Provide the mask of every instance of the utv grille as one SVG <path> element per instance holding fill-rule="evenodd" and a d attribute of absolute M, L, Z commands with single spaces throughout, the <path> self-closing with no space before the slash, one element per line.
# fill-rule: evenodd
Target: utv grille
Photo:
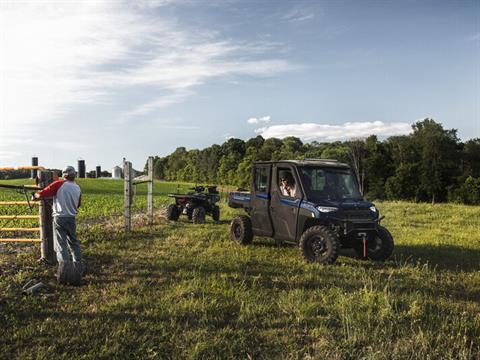
<path fill-rule="evenodd" d="M 373 220 L 372 212 L 368 209 L 361 209 L 359 210 L 344 210 L 342 213 L 342 218 L 349 221 L 360 220 Z"/>

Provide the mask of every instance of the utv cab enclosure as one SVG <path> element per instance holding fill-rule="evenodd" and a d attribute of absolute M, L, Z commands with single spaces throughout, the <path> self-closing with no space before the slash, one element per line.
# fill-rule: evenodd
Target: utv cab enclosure
<path fill-rule="evenodd" d="M 394 246 L 392 235 L 386 228 L 380 225 L 382 218 L 374 205 L 364 200 L 358 189 L 357 181 L 349 166 L 334 160 L 315 159 L 293 160 L 258 162 L 253 165 L 251 192 L 238 191 L 229 193 L 229 206 L 233 208 L 243 208 L 248 215 L 236 216 L 231 223 L 231 238 L 241 244 L 249 244 L 254 236 L 272 237 L 278 242 L 299 245 L 303 257 L 307 262 L 334 263 L 341 248 L 353 248 L 360 257 L 375 260 L 385 260 L 391 256 Z"/>

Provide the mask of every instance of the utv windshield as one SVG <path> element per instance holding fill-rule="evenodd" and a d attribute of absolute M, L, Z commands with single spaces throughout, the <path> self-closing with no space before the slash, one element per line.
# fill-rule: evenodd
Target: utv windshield
<path fill-rule="evenodd" d="M 307 197 L 310 201 L 329 200 L 362 199 L 362 196 L 358 189 L 357 183 L 353 175 L 349 169 L 329 168 L 324 167 L 320 168 L 316 167 L 301 167 L 299 170 L 304 189 Z"/>

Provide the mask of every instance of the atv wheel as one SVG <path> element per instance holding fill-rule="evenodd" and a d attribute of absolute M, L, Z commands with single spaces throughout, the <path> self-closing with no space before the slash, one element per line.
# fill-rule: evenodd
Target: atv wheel
<path fill-rule="evenodd" d="M 200 206 L 195 208 L 194 207 L 192 214 L 192 220 L 194 224 L 204 224 L 205 222 L 206 212 L 204 207 Z"/>
<path fill-rule="evenodd" d="M 236 242 L 243 245 L 250 244 L 253 238 L 252 226 L 250 218 L 245 215 L 235 217 L 232 221 L 230 229 L 231 239 Z"/>
<path fill-rule="evenodd" d="M 167 219 L 173 221 L 177 221 L 180 215 L 180 209 L 174 204 L 170 204 L 167 210 Z"/>
<path fill-rule="evenodd" d="M 193 209 L 191 207 L 187 207 L 189 208 L 186 208 L 186 214 L 189 221 L 192 221 Z"/>
<path fill-rule="evenodd" d="M 211 213 L 213 220 L 217 222 L 220 220 L 220 210 L 219 206 L 215 206 L 217 205 L 213 206 Z"/>
<path fill-rule="evenodd" d="M 377 261 L 383 261 L 389 258 L 393 251 L 394 247 L 394 243 L 393 238 L 389 231 L 383 226 L 378 226 L 378 232 L 375 237 L 371 239 L 367 239 L 366 244 L 366 258 Z M 355 241 L 354 249 L 359 257 L 364 258 L 363 241 Z"/>
<path fill-rule="evenodd" d="M 306 230 L 301 237 L 300 242 L 300 247 L 303 258 L 308 262 L 316 262 L 324 264 L 333 264 L 338 256 L 340 247 L 339 240 L 335 234 L 325 226 L 313 226 Z"/>

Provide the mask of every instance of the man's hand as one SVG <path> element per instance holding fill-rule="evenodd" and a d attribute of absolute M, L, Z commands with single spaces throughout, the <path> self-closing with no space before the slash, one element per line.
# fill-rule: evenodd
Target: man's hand
<path fill-rule="evenodd" d="M 37 193 L 32 193 L 31 200 L 32 201 L 38 201 L 40 198 L 39 194 Z"/>

